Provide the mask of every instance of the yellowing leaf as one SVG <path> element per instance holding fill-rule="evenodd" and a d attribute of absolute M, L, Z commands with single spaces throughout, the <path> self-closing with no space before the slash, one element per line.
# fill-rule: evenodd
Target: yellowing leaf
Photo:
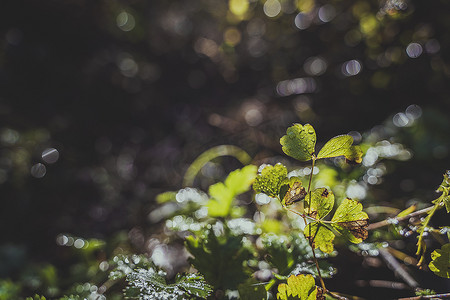
<path fill-rule="evenodd" d="M 281 164 L 277 164 L 274 166 L 268 165 L 264 167 L 260 174 L 258 174 L 253 185 L 254 190 L 258 193 L 264 193 L 271 197 L 278 197 L 281 185 L 287 178 L 287 171 L 286 167 Z"/>
<path fill-rule="evenodd" d="M 351 136 L 347 135 L 341 135 L 333 138 L 328 141 L 322 148 L 319 152 L 317 157 L 318 159 L 323 158 L 329 158 L 333 157 L 344 156 L 347 152 L 353 142 L 353 138 Z"/>
<path fill-rule="evenodd" d="M 334 233 L 324 225 L 319 222 L 314 222 L 307 225 L 304 230 L 304 234 L 312 243 L 313 248 L 318 248 L 322 251 L 326 253 L 331 253 L 333 250 L 333 241 L 335 237 Z"/>
<path fill-rule="evenodd" d="M 302 185 L 301 181 L 294 181 L 290 186 L 288 190 L 285 194 L 283 198 L 282 203 L 287 206 L 288 206 L 296 202 L 303 200 L 307 194 L 306 190 L 305 189 Z"/>
<path fill-rule="evenodd" d="M 358 201 L 347 198 L 341 204 L 337 209 L 332 219 L 332 226 L 341 233 L 348 238 L 351 242 L 355 243 L 359 243 L 366 238 L 368 234 L 367 230 L 368 224 L 368 215 L 362 211 L 362 205 Z"/>
<path fill-rule="evenodd" d="M 437 275 L 444 278 L 450 278 L 450 243 L 446 243 L 448 244 L 443 245 L 441 249 L 438 249 L 432 252 L 431 255 L 432 260 L 429 264 L 429 268 Z"/>
<path fill-rule="evenodd" d="M 344 156 L 347 160 L 356 162 L 357 163 L 362 163 L 362 149 L 358 146 L 352 146 L 353 140 L 352 136 L 346 135 L 341 135 L 333 138 L 328 141 L 322 148 L 319 152 L 317 157 L 318 159 L 325 158 L 329 158 L 341 156 Z"/>
<path fill-rule="evenodd" d="M 277 299 L 286 300 L 291 299 L 312 300 L 316 300 L 318 297 L 318 290 L 315 285 L 315 281 L 312 275 L 293 275 L 289 276 L 287 280 L 287 284 L 279 284 L 278 287 Z"/>
<path fill-rule="evenodd" d="M 306 161 L 311 160 L 315 150 L 316 136 L 314 128 L 310 124 L 303 125 L 299 124 L 295 124 L 288 128 L 285 135 L 280 139 L 280 144 L 282 145 L 282 149 L 287 155 L 292 157 L 300 161 Z"/>
<path fill-rule="evenodd" d="M 330 191 L 325 188 L 318 188 L 311 192 L 311 199 L 309 193 L 305 198 L 305 212 L 310 216 L 317 219 L 323 219 L 332 209 L 334 205 L 334 194 Z"/>

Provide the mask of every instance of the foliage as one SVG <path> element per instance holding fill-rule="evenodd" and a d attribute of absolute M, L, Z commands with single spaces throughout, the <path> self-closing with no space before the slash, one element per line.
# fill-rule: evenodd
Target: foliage
<path fill-rule="evenodd" d="M 432 261 L 429 264 L 430 270 L 431 270 L 437 275 L 441 277 L 448 278 L 450 278 L 450 243 L 446 243 L 448 244 L 443 245 L 441 249 L 437 249 L 435 250 L 431 253 L 431 257 Z"/>
<path fill-rule="evenodd" d="M 145 269 L 138 268 L 127 275 L 127 279 L 129 285 L 124 293 L 126 297 L 130 298 L 149 299 L 167 299 L 173 300 L 196 299 L 200 298 L 205 299 L 209 296 L 212 290 L 210 286 L 205 282 L 203 276 L 198 274 L 178 275 L 177 276 L 174 284 L 167 284 L 165 280 L 165 273 L 161 271 L 158 271 L 153 268 Z"/>
<path fill-rule="evenodd" d="M 310 275 L 296 275 L 298 276 L 290 275 L 287 280 L 287 284 L 282 284 L 278 285 L 277 299 L 284 300 L 299 299 L 304 300 L 308 300 L 323 299 L 322 293 L 315 285 L 314 278 Z"/>

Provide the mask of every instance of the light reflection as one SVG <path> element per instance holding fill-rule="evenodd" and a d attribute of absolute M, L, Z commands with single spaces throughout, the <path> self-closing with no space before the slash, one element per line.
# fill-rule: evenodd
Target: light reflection
<path fill-rule="evenodd" d="M 357 183 L 354 179 L 348 187 L 347 186 L 346 195 L 350 198 L 354 198 L 359 199 L 361 200 L 365 198 L 367 193 L 367 186 L 363 183 Z"/>
<path fill-rule="evenodd" d="M 413 105 L 409 105 L 405 111 L 405 112 L 409 119 L 410 118 L 414 120 L 420 118 L 422 114 L 422 110 L 420 106 L 412 104 Z"/>
<path fill-rule="evenodd" d="M 314 92 L 316 89 L 316 83 L 314 79 L 306 77 L 307 78 L 294 78 L 296 79 L 282 81 L 277 84 L 276 90 L 279 96 L 287 96 L 295 94 L 299 94 L 310 93 Z"/>
<path fill-rule="evenodd" d="M 360 73 L 362 67 L 361 63 L 357 60 L 351 60 L 342 64 L 342 66 L 341 70 L 344 75 L 349 77 L 350 76 L 354 76 Z"/>
<path fill-rule="evenodd" d="M 254 108 L 247 110 L 244 117 L 247 124 L 250 126 L 254 127 L 259 125 L 263 120 L 263 116 L 259 109 L 255 108 Z"/>
<path fill-rule="evenodd" d="M 245 15 L 248 10 L 249 6 L 249 4 L 248 0 L 230 0 L 229 3 L 229 9 L 233 14 L 237 16 L 241 16 Z"/>
<path fill-rule="evenodd" d="M 43 160 L 47 163 L 51 164 L 56 162 L 59 158 L 59 152 L 54 148 L 48 148 L 43 151 L 41 156 Z"/>
<path fill-rule="evenodd" d="M 301 30 L 304 30 L 310 27 L 312 20 L 313 19 L 311 15 L 306 13 L 300 12 L 295 18 L 294 22 L 296 27 Z"/>
<path fill-rule="evenodd" d="M 30 172 L 33 177 L 37 178 L 41 178 L 45 176 L 46 172 L 46 166 L 41 163 L 37 163 L 31 167 L 31 171 Z"/>
<path fill-rule="evenodd" d="M 403 127 L 410 126 L 412 122 L 411 121 L 405 113 L 398 113 L 394 115 L 393 120 L 394 125 L 398 127 Z"/>
<path fill-rule="evenodd" d="M 325 72 L 327 68 L 327 64 L 325 60 L 323 58 L 319 57 L 309 57 L 305 62 L 303 67 L 306 73 L 310 75 L 317 76 L 321 75 Z"/>
<path fill-rule="evenodd" d="M 417 43 L 411 43 L 407 46 L 406 51 L 407 55 L 411 58 L 416 58 L 420 56 L 422 54 L 423 50 L 421 45 Z"/>
<path fill-rule="evenodd" d="M 264 5 L 263 7 L 264 13 L 269 17 L 273 17 L 271 18 L 278 16 L 278 15 L 281 11 L 281 5 L 279 1 L 277 0 L 267 0 Z"/>
<path fill-rule="evenodd" d="M 116 25 L 123 31 L 127 32 L 133 30 L 135 27 L 135 20 L 134 16 L 127 12 L 123 11 L 120 13 L 119 13 L 116 19 Z"/>
<path fill-rule="evenodd" d="M 138 65 L 135 61 L 132 56 L 126 53 L 123 53 L 118 56 L 117 63 L 118 66 L 121 71 L 122 75 L 126 77 L 133 77 L 138 73 L 139 69 Z"/>
<path fill-rule="evenodd" d="M 255 202 L 259 205 L 265 205 L 269 203 L 272 199 L 271 197 L 267 196 L 268 195 L 261 193 L 259 193 L 255 195 Z"/>
<path fill-rule="evenodd" d="M 327 4 L 319 8 L 318 15 L 319 19 L 323 22 L 330 22 L 336 16 L 336 12 L 334 6 L 329 4 Z"/>

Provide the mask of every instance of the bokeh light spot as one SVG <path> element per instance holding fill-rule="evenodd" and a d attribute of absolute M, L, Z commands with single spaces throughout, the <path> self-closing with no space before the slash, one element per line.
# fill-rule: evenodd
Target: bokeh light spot
<path fill-rule="evenodd" d="M 327 62 L 326 64 L 325 60 L 320 57 L 311 57 L 306 60 L 303 69 L 304 67 L 305 72 L 309 74 L 309 75 L 313 75 L 317 76 L 322 74 L 326 71 L 327 67 Z"/>
<path fill-rule="evenodd" d="M 37 178 L 41 178 L 45 176 L 46 172 L 46 166 L 41 163 L 37 163 L 31 167 L 31 171 L 30 172 L 33 177 Z"/>
<path fill-rule="evenodd" d="M 308 14 L 301 12 L 297 14 L 294 21 L 295 25 L 298 29 L 303 30 L 309 28 L 312 22 L 312 19 Z"/>
<path fill-rule="evenodd" d="M 420 56 L 422 54 L 423 50 L 422 46 L 420 44 L 416 43 L 411 43 L 407 46 L 406 51 L 407 55 L 411 58 L 416 58 Z"/>
<path fill-rule="evenodd" d="M 241 34 L 239 30 L 234 27 L 230 27 L 232 28 L 228 28 L 224 33 L 224 42 L 231 46 L 235 46 L 240 43 L 241 39 Z"/>
<path fill-rule="evenodd" d="M 269 17 L 276 17 L 281 11 L 281 5 L 279 1 L 277 0 L 267 0 L 264 5 L 263 9 L 265 14 Z"/>
<path fill-rule="evenodd" d="M 41 156 L 43 160 L 47 163 L 51 164 L 56 162 L 59 158 L 59 153 L 57 149 L 53 148 L 48 148 L 43 151 Z"/>
<path fill-rule="evenodd" d="M 116 25 L 123 31 L 127 32 L 133 30 L 135 26 L 135 20 L 134 16 L 127 12 L 123 11 L 120 13 L 119 13 L 116 19 Z"/>
<path fill-rule="evenodd" d="M 336 16 L 336 12 L 334 6 L 330 5 L 331 4 L 327 4 L 319 8 L 318 15 L 319 19 L 323 22 L 330 22 Z"/>
<path fill-rule="evenodd" d="M 237 16 L 242 16 L 247 12 L 249 7 L 249 3 L 248 0 L 230 0 L 229 3 L 229 10 L 234 14 Z"/>
<path fill-rule="evenodd" d="M 345 62 L 342 66 L 342 73 L 346 76 L 354 76 L 361 72 L 362 67 L 360 62 L 357 60 L 352 60 Z"/>

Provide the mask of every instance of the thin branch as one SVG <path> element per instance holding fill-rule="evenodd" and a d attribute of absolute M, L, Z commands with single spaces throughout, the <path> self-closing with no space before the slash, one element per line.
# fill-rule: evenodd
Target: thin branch
<path fill-rule="evenodd" d="M 414 297 L 402 298 L 397 299 L 399 300 L 414 300 L 431 299 L 439 299 L 450 298 L 450 293 L 446 293 L 445 294 L 427 295 Z"/>
<path fill-rule="evenodd" d="M 418 282 L 413 279 L 412 277 L 402 266 L 388 250 L 381 248 L 380 247 L 379 252 L 381 256 L 386 262 L 389 268 L 395 272 L 395 274 L 408 284 L 409 286 L 414 288 L 419 286 Z"/>
<path fill-rule="evenodd" d="M 425 214 L 434 208 L 434 206 L 430 206 L 430 207 L 425 208 L 411 213 L 405 216 L 401 217 L 397 217 L 391 218 L 375 223 L 373 223 L 368 226 L 368 230 L 373 230 L 391 224 L 396 221 L 403 221 L 419 215 Z"/>

